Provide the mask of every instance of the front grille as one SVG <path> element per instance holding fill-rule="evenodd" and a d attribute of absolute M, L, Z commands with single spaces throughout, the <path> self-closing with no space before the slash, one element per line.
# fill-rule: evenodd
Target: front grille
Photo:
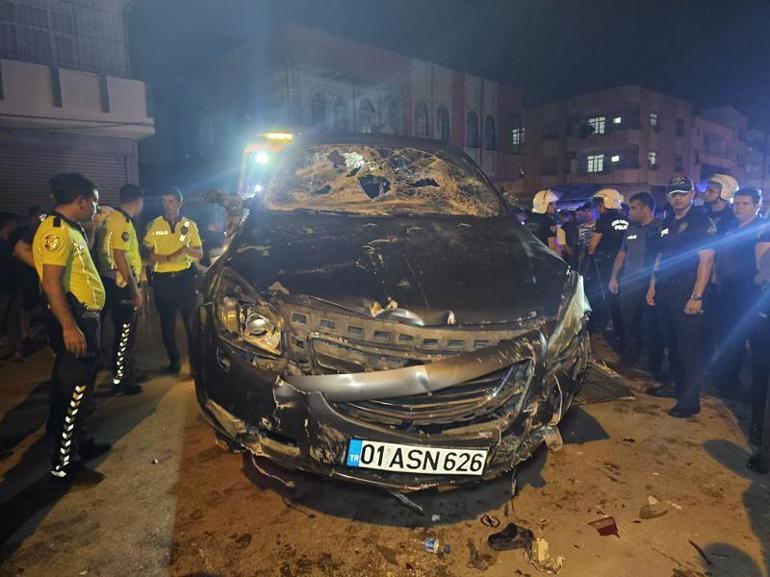
<path fill-rule="evenodd" d="M 408 429 L 413 428 L 421 429 L 436 426 L 442 429 L 449 425 L 461 426 L 497 418 L 516 409 L 534 373 L 534 364 L 532 360 L 524 360 L 508 367 L 472 381 L 430 393 L 385 399 L 334 403 L 335 408 L 347 416 L 371 423 Z"/>

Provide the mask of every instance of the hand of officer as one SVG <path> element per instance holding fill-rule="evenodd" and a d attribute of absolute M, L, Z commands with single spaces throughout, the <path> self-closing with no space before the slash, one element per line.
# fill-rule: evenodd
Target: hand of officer
<path fill-rule="evenodd" d="M 613 276 L 610 279 L 608 287 L 610 292 L 613 294 L 617 295 L 619 292 L 619 286 L 617 278 Z"/>
<path fill-rule="evenodd" d="M 62 334 L 66 350 L 72 353 L 77 357 L 85 356 L 87 352 L 87 342 L 84 334 L 76 324 L 62 327 Z"/>
<path fill-rule="evenodd" d="M 651 286 L 648 290 L 647 293 L 646 297 L 646 301 L 648 305 L 654 307 L 655 305 L 655 297 L 656 293 L 655 288 Z"/>
<path fill-rule="evenodd" d="M 684 308 L 684 313 L 690 315 L 696 315 L 702 313 L 702 301 L 698 300 L 696 301 L 691 299 L 687 301 L 687 302 Z"/>
<path fill-rule="evenodd" d="M 137 288 L 134 292 L 133 297 L 133 305 L 135 310 L 140 310 L 143 306 L 143 295 L 141 289 Z"/>

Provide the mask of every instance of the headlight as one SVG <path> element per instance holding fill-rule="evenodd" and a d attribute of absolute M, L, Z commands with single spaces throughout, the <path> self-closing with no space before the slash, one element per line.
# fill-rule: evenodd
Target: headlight
<path fill-rule="evenodd" d="M 243 279 L 231 270 L 225 270 L 219 280 L 214 301 L 216 310 L 216 317 L 220 336 L 225 340 L 237 346 L 247 345 L 275 356 L 280 356 L 282 349 L 282 334 L 283 324 L 281 315 L 274 307 L 263 301 Z"/>

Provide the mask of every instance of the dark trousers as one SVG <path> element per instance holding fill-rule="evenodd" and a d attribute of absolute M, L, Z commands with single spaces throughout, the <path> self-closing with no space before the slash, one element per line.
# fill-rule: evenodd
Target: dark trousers
<path fill-rule="evenodd" d="M 134 384 L 135 355 L 134 351 L 137 328 L 137 312 L 134 306 L 132 291 L 129 286 L 123 287 L 118 287 L 113 278 L 102 277 L 105 289 L 107 306 L 105 311 L 109 311 L 112 317 L 114 329 L 113 346 L 111 361 L 111 368 L 113 376 L 113 385 L 118 386 L 129 387 Z"/>
<path fill-rule="evenodd" d="M 691 294 L 692 283 L 684 283 L 679 285 L 663 284 L 656 287 L 656 305 L 660 327 L 669 350 L 669 359 L 676 386 L 677 406 L 686 411 L 697 411 L 700 407 L 700 384 L 703 373 L 701 335 L 702 315 L 689 315 L 684 312 L 684 308 Z"/>
<path fill-rule="evenodd" d="M 608 321 L 612 319 L 616 338 L 621 338 L 623 329 L 618 296 L 609 292 L 608 285 L 614 261 L 614 255 L 595 255 L 588 260 L 586 273 L 589 299 L 592 309 L 590 327 L 592 332 L 599 333 L 606 329 Z"/>
<path fill-rule="evenodd" d="M 21 316 L 23 301 L 23 294 L 21 289 L 13 293 L 0 295 L 0 327 L 6 334 L 8 343 L 7 352 L 10 355 L 21 352 L 22 348 L 21 321 Z"/>
<path fill-rule="evenodd" d="M 155 273 L 153 279 L 156 307 L 160 317 L 161 329 L 163 341 L 170 363 L 174 367 L 178 367 L 180 363 L 180 357 L 176 342 L 175 328 L 177 311 L 181 314 L 188 343 L 188 351 L 192 351 L 192 321 L 195 305 L 195 269 L 193 267 L 179 273 Z M 192 353 L 190 356 L 191 367 L 194 371 Z"/>
<path fill-rule="evenodd" d="M 66 476 L 68 467 L 78 458 L 77 448 L 83 437 L 83 423 L 93 396 L 100 349 L 100 322 L 99 313 L 89 312 L 82 310 L 73 310 L 75 319 L 87 342 L 87 355 L 78 357 L 66 350 L 62 336 L 61 326 L 50 311 L 46 311 L 45 322 L 50 345 L 55 355 L 51 386 L 49 425 L 54 445 L 54 454 L 52 459 L 53 473 L 58 476 Z"/>
<path fill-rule="evenodd" d="M 753 373 L 751 392 L 752 420 L 752 425 L 759 428 L 760 433 L 764 425 L 765 407 L 768 385 L 770 378 L 770 313 L 767 306 L 764 312 L 760 314 L 755 333 L 755 339 L 752 343 Z M 770 299 L 770 289 L 766 289 L 763 293 L 765 299 Z"/>
<path fill-rule="evenodd" d="M 626 285 L 621 284 L 620 305 L 623 333 L 624 357 L 636 360 L 643 350 L 646 354 L 646 368 L 652 373 L 657 375 L 661 371 L 664 349 L 664 345 L 660 332 L 656 308 L 647 305 L 646 298 L 648 283 L 635 283 Z"/>

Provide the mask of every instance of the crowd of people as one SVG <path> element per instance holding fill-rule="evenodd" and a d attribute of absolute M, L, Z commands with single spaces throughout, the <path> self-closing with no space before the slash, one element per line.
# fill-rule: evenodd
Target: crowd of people
<path fill-rule="evenodd" d="M 93 394 L 102 356 L 102 323 L 109 312 L 114 330 L 108 364 L 114 394 L 134 395 L 142 392 L 141 380 L 148 378 L 135 370 L 134 347 L 138 318 L 145 306 L 144 282 L 153 286 L 155 306 L 159 314 L 163 342 L 170 362 L 163 372 L 178 376 L 181 366 L 175 333 L 177 313 L 181 313 L 190 347 L 192 310 L 194 306 L 196 265 L 203 255 L 202 244 L 196 222 L 181 215 L 182 193 L 172 186 L 162 191 L 162 214 L 148 223 L 142 235 L 137 220 L 144 208 L 144 194 L 140 187 L 129 183 L 120 189 L 118 206 L 100 207 L 97 186 L 81 173 L 59 174 L 49 180 L 55 207 L 46 214 L 34 208 L 26 220 L 10 213 L 0 214 L 0 238 L 4 271 L 0 281 L 0 312 L 6 338 L 6 359 L 23 363 L 29 357 L 29 316 L 37 309 L 41 314 L 54 360 L 50 381 L 50 404 L 47 431 L 54 445 L 51 469 L 52 482 L 75 482 L 82 485 L 96 485 L 104 475 L 82 464 L 112 449 L 109 444 L 96 441 L 83 426 Z"/>
<path fill-rule="evenodd" d="M 770 364 L 766 351 L 770 350 L 770 227 L 768 200 L 758 188 L 741 188 L 731 175 L 715 174 L 710 177 L 702 195 L 690 179 L 682 176 L 673 177 L 666 188 L 666 206 L 659 206 L 650 192 L 639 192 L 626 199 L 615 189 L 600 189 L 589 202 L 574 210 L 557 211 L 558 196 L 550 190 L 539 191 L 534 197 L 532 213 L 521 220 L 532 233 L 584 275 L 592 312 L 590 331 L 603 334 L 621 355 L 622 366 L 640 365 L 660 383 L 646 391 L 650 395 L 676 399 L 669 415 L 683 419 L 700 413 L 700 392 L 705 379 L 713 380 L 719 393 L 732 399 L 749 401 L 752 415 L 750 433 L 752 442 L 760 443 Z M 746 395 L 740 377 L 747 351 L 751 351 L 751 385 Z M 666 357 L 669 371 L 664 371 Z"/>

